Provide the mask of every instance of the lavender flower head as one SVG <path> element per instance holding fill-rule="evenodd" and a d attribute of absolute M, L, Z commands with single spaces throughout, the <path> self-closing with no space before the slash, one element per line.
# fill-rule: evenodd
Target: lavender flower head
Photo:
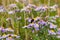
<path fill-rule="evenodd" d="M 57 28 L 57 25 L 55 25 L 51 23 L 50 24 L 50 28 Z"/>
<path fill-rule="evenodd" d="M 44 12 L 48 9 L 43 6 L 39 6 L 41 7 L 38 7 L 34 10 L 37 11 Z"/>
<path fill-rule="evenodd" d="M 6 11 L 4 7 L 2 6 L 0 6 L 0 12 L 5 12 Z"/>
<path fill-rule="evenodd" d="M 57 34 L 60 35 L 60 28 L 57 29 Z"/>
<path fill-rule="evenodd" d="M 29 22 L 31 22 L 32 19 L 31 18 L 27 18 L 25 19 Z"/>
<path fill-rule="evenodd" d="M 3 33 L 7 31 L 4 29 L 1 30 L 2 34 Z"/>
<path fill-rule="evenodd" d="M 48 24 L 44 21 L 42 20 L 41 20 L 37 23 L 40 25 L 44 25 L 44 26 Z"/>
<path fill-rule="evenodd" d="M 29 24 L 27 28 L 29 28 L 33 27 L 34 23 L 30 23 L 32 24 Z"/>
<path fill-rule="evenodd" d="M 36 23 L 35 22 L 33 27 L 36 28 L 34 29 L 38 31 L 39 29 L 39 25 Z"/>
<path fill-rule="evenodd" d="M 53 31 L 55 30 L 48 30 L 49 35 L 55 35 L 57 34 Z"/>
<path fill-rule="evenodd" d="M 15 4 L 11 4 L 10 3 L 9 8 L 14 8 L 18 6 Z"/>

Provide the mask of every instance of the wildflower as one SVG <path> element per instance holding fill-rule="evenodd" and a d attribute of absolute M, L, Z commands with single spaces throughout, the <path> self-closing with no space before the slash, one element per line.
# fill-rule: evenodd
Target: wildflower
<path fill-rule="evenodd" d="M 31 18 L 27 18 L 25 19 L 29 22 L 31 22 L 32 19 Z"/>
<path fill-rule="evenodd" d="M 1 39 L 2 39 L 1 35 L 0 38 Z"/>
<path fill-rule="evenodd" d="M 18 17 L 17 20 L 21 20 L 21 17 Z"/>
<path fill-rule="evenodd" d="M 14 11 L 16 12 L 20 12 L 20 9 L 15 9 Z"/>
<path fill-rule="evenodd" d="M 14 37 L 18 38 L 21 37 L 15 34 L 8 34 L 12 36 L 10 37 Z"/>
<path fill-rule="evenodd" d="M 59 5 L 54 5 L 50 7 L 51 10 L 49 11 L 56 11 L 56 9 L 58 6 Z"/>
<path fill-rule="evenodd" d="M 34 17 L 34 21 L 39 21 L 40 19 L 40 17 L 36 17 L 35 19 Z"/>
<path fill-rule="evenodd" d="M 32 24 L 29 24 L 27 28 L 31 28 L 34 24 L 35 23 L 30 23 Z"/>
<path fill-rule="evenodd" d="M 48 20 L 51 22 L 57 23 L 56 22 L 56 21 L 52 19 L 53 20 Z"/>
<path fill-rule="evenodd" d="M 36 6 L 32 4 L 28 4 L 28 7 L 32 8 L 36 8 Z"/>
<path fill-rule="evenodd" d="M 5 12 L 6 11 L 4 7 L 2 6 L 0 6 L 0 12 Z"/>
<path fill-rule="evenodd" d="M 14 14 L 16 12 L 12 11 L 9 11 L 8 14 Z"/>
<path fill-rule="evenodd" d="M 34 30 L 32 30 L 32 33 L 34 33 Z"/>
<path fill-rule="evenodd" d="M 12 20 L 11 19 L 11 18 L 7 18 L 6 21 Z"/>
<path fill-rule="evenodd" d="M 34 26 L 35 30 L 39 30 L 39 25 L 36 23 L 35 22 L 33 28 Z"/>
<path fill-rule="evenodd" d="M 60 28 L 57 29 L 57 33 L 59 36 L 60 32 Z"/>
<path fill-rule="evenodd" d="M 9 6 L 10 8 L 14 8 L 18 6 L 15 4 L 10 4 Z"/>
<path fill-rule="evenodd" d="M 57 38 L 60 38 L 60 35 L 58 35 Z"/>
<path fill-rule="evenodd" d="M 6 32 L 6 31 L 3 26 L 2 28 L 1 26 L 0 30 L 2 33 Z"/>
<path fill-rule="evenodd" d="M 7 40 L 14 40 L 10 34 L 6 39 Z"/>
<path fill-rule="evenodd" d="M 1 30 L 2 34 L 3 33 L 7 31 L 4 29 Z"/>
<path fill-rule="evenodd" d="M 0 12 L 5 12 L 5 9 L 0 9 Z"/>
<path fill-rule="evenodd" d="M 20 36 L 14 34 L 14 35 L 16 38 L 20 38 Z"/>
<path fill-rule="evenodd" d="M 15 31 L 11 28 L 6 28 L 5 30 L 10 32 L 14 32 Z"/>
<path fill-rule="evenodd" d="M 45 12 L 47 9 L 43 6 L 39 6 L 41 7 L 38 7 L 34 10 L 36 11 Z"/>
<path fill-rule="evenodd" d="M 1 29 L 5 27 L 0 27 L 0 31 L 3 30 Z"/>
<path fill-rule="evenodd" d="M 30 13 L 31 11 L 26 7 L 20 10 L 22 11 L 19 12 L 23 12 L 24 11 Z"/>
<path fill-rule="evenodd" d="M 0 5 L 0 9 L 3 9 L 5 7 L 1 6 Z"/>
<path fill-rule="evenodd" d="M 44 21 L 42 20 L 38 22 L 39 26 L 40 24 L 44 26 L 48 24 Z"/>
<path fill-rule="evenodd" d="M 56 28 L 58 26 L 51 23 L 50 24 L 50 28 Z"/>
<path fill-rule="evenodd" d="M 9 35 L 3 34 L 0 38 L 1 39 L 9 37 L 7 36 Z"/>
<path fill-rule="evenodd" d="M 55 30 L 48 30 L 49 35 L 55 35 L 57 34 L 53 31 Z"/>

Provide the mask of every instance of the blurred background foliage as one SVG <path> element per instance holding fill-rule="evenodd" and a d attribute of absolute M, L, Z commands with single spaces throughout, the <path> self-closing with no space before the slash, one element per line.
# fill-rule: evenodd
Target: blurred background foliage
<path fill-rule="evenodd" d="M 14 33 L 20 35 L 21 37 L 19 40 L 60 40 L 60 39 L 55 38 L 55 36 L 47 36 L 47 32 L 47 28 L 44 28 L 44 31 L 42 28 L 40 32 L 37 32 L 34 34 L 31 32 L 33 30 L 29 29 L 24 29 L 20 27 L 25 26 L 25 21 L 24 17 L 27 17 L 29 15 L 24 15 L 24 12 L 21 13 L 17 12 L 17 14 L 11 15 L 7 14 L 7 12 L 3 13 L 1 13 L 0 16 L 0 26 L 9 27 L 7 26 L 12 27 L 13 27 L 15 31 Z M 40 4 L 48 5 L 53 6 L 51 5 L 58 4 L 59 6 L 59 7 L 56 12 L 47 12 L 51 14 L 49 15 L 52 16 L 59 15 L 60 17 L 60 0 L 19 0 L 19 3 L 14 0 L 0 0 L 0 5 L 3 5 L 8 12 L 8 5 L 11 4 L 15 4 L 13 3 L 17 4 L 18 8 L 21 9 L 29 3 L 34 4 L 38 6 L 42 5 Z M 8 18 L 10 17 L 14 20 L 12 20 L 12 24 L 11 25 L 7 22 L 6 21 L 5 19 Z M 60 28 L 60 18 L 57 18 L 56 22 L 57 21 L 56 25 L 57 24 Z M 21 15 L 22 19 L 18 21 L 17 21 L 15 17 L 20 17 Z M 31 12 L 34 14 L 34 18 L 35 17 L 39 16 L 35 14 L 35 11 Z M 39 36 L 36 36 L 36 33 L 38 33 Z M 44 14 L 43 16 L 45 16 Z M 48 4 L 49 3 L 51 4 Z M 53 14 L 52 15 L 52 13 L 53 13 Z M 31 17 L 31 14 L 30 15 Z M 26 22 L 26 24 L 27 24 L 27 23 Z M 45 33 L 45 36 L 44 34 Z M 41 37 L 40 38 L 40 36 L 41 36 Z M 26 38 L 27 38 L 28 39 L 26 39 Z M 31 38 L 32 38 L 33 39 L 31 39 Z M 45 31 L 45 30 L 46 30 L 46 31 Z"/>

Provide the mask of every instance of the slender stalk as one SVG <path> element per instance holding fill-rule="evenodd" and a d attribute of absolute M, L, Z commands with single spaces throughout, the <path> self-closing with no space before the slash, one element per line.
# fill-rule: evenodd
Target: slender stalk
<path fill-rule="evenodd" d="M 25 40 L 28 40 L 28 36 L 27 38 L 28 35 L 27 34 L 27 29 L 25 29 Z M 26 13 L 24 11 L 24 26 L 26 26 L 26 22 L 25 17 L 26 17 Z M 23 3 L 23 9 L 25 6 L 24 1 Z"/>
<path fill-rule="evenodd" d="M 48 14 L 49 12 L 48 16 L 50 16 L 49 9 L 50 4 L 50 0 L 48 0 Z"/>

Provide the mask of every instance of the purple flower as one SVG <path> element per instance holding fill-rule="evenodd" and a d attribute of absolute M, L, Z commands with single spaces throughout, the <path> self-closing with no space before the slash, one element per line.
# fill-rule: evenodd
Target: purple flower
<path fill-rule="evenodd" d="M 18 6 L 15 4 L 11 4 L 10 3 L 9 8 L 14 8 Z"/>
<path fill-rule="evenodd" d="M 31 28 L 34 24 L 32 23 L 30 24 L 29 24 L 27 28 Z"/>
<path fill-rule="evenodd" d="M 49 35 L 55 35 L 57 34 L 53 31 L 55 30 L 48 30 Z"/>
<path fill-rule="evenodd" d="M 44 21 L 42 20 L 38 22 L 39 26 L 40 24 L 44 26 L 48 24 Z"/>
<path fill-rule="evenodd" d="M 60 34 L 60 28 L 58 28 L 57 33 L 59 36 Z"/>
<path fill-rule="evenodd" d="M 16 12 L 20 12 L 20 9 L 15 9 L 17 10 L 13 10 Z"/>
<path fill-rule="evenodd" d="M 32 8 L 36 8 L 36 6 L 32 4 L 28 4 L 28 6 Z"/>
<path fill-rule="evenodd" d="M 34 33 L 34 30 L 32 30 L 32 33 Z"/>
<path fill-rule="evenodd" d="M 4 29 L 1 30 L 2 34 L 3 33 L 7 31 Z"/>
<path fill-rule="evenodd" d="M 48 9 L 46 7 L 42 6 L 38 7 L 34 10 L 37 11 L 44 12 Z"/>
<path fill-rule="evenodd" d="M 14 14 L 16 12 L 14 11 L 9 11 L 8 14 Z"/>
<path fill-rule="evenodd" d="M 32 26 L 36 29 L 34 30 L 39 30 L 39 25 L 35 23 L 34 22 L 34 26 Z"/>
<path fill-rule="evenodd" d="M 58 26 L 51 23 L 50 24 L 50 28 L 56 28 Z"/>
<path fill-rule="evenodd" d="M 31 22 L 32 18 L 27 18 L 25 19 L 29 22 Z"/>
<path fill-rule="evenodd" d="M 4 7 L 2 6 L 0 6 L 0 12 L 5 12 L 6 11 Z"/>

